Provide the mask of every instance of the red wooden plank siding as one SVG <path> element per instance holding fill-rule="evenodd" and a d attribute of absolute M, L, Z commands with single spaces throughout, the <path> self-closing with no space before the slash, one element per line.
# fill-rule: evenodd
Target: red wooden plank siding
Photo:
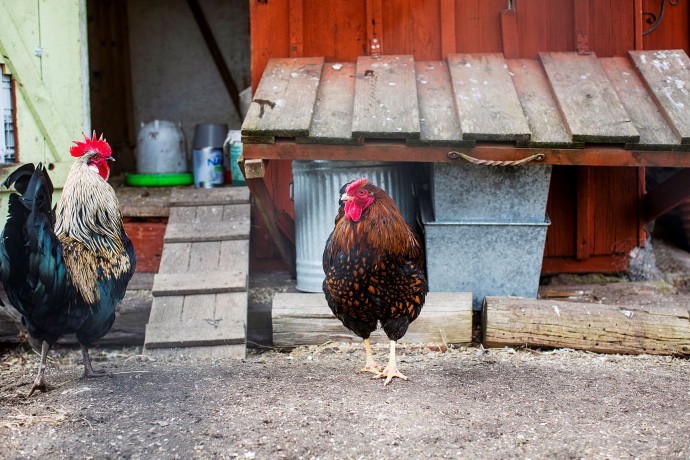
<path fill-rule="evenodd" d="M 327 2 L 320 0 L 250 0 L 252 63 L 252 83 L 255 88 L 270 57 L 290 57 L 290 44 L 299 45 L 294 32 L 299 20 L 289 9 L 290 4 L 302 4 L 302 53 L 306 56 L 324 56 L 327 62 L 341 61 L 354 62 L 358 56 L 368 54 L 369 39 L 374 32 L 381 39 L 384 54 L 412 54 L 417 61 L 445 59 L 446 54 L 502 52 L 504 48 L 501 24 L 501 10 L 506 9 L 506 0 L 358 0 L 335 0 Z M 555 167 L 547 211 L 553 223 L 547 237 L 545 271 L 555 267 L 568 271 L 596 270 L 602 268 L 618 269 L 625 264 L 624 253 L 640 238 L 639 221 L 636 217 L 642 178 L 634 168 L 594 168 L 590 181 L 595 210 L 590 217 L 595 229 L 593 255 L 582 262 L 576 262 L 577 196 L 577 167 Z M 677 6 L 666 8 L 665 18 L 657 31 L 640 39 L 640 0 L 584 0 L 588 11 L 588 45 L 598 57 L 621 56 L 642 44 L 645 49 L 690 48 L 690 2 L 682 2 Z M 517 0 L 515 14 L 518 57 L 535 59 L 539 51 L 575 51 L 574 0 Z M 288 192 L 291 175 L 290 161 L 269 161 L 265 179 L 273 196 L 276 210 L 293 214 Z M 255 216 L 252 234 L 252 261 L 277 255 L 260 220 Z M 641 0 L 641 9 L 658 12 L 661 0 Z"/>

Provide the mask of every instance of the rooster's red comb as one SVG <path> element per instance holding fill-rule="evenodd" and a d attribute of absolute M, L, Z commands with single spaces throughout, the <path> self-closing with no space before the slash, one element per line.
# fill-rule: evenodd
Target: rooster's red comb
<path fill-rule="evenodd" d="M 96 132 L 94 129 L 92 137 L 90 140 L 84 133 L 84 142 L 72 141 L 75 145 L 70 148 L 70 154 L 74 157 L 80 157 L 89 152 L 97 151 L 100 157 L 110 157 L 112 152 L 111 148 L 101 134 L 100 138 L 96 138 Z"/>
<path fill-rule="evenodd" d="M 352 192 L 362 186 L 366 185 L 369 181 L 365 178 L 361 178 L 353 181 L 346 187 L 346 192 L 348 195 L 352 195 L 351 191 Z"/>

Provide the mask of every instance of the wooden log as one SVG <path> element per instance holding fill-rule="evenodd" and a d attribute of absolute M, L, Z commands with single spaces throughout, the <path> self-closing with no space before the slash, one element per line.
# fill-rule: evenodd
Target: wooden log
<path fill-rule="evenodd" d="M 483 309 L 483 342 L 485 347 L 522 346 L 558 348 L 570 348 L 605 353 L 638 354 L 660 354 L 690 356 L 690 313 L 686 307 L 590 304 L 572 302 L 504 297 L 486 297 Z"/>
<path fill-rule="evenodd" d="M 277 293 L 273 300 L 272 317 L 274 347 L 293 347 L 303 345 L 316 345 L 331 341 L 360 343 L 361 339 L 347 329 L 342 324 L 331 312 L 323 294 Z M 472 338 L 472 304 L 471 293 L 452 293 L 434 292 L 428 294 L 425 305 L 419 318 L 411 324 L 406 335 L 399 341 L 402 343 L 429 343 L 468 344 Z M 373 343 L 387 343 L 388 339 L 381 329 L 371 336 Z"/>

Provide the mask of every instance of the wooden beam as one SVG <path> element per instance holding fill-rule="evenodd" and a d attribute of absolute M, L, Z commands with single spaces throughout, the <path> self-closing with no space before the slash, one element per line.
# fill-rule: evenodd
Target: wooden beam
<path fill-rule="evenodd" d="M 569 348 L 604 353 L 643 354 L 690 356 L 690 313 L 687 308 L 663 306 L 613 305 L 546 300 L 526 299 L 503 297 L 487 297 L 484 305 L 482 322 L 484 347 L 522 346 L 560 348 Z"/>
<path fill-rule="evenodd" d="M 189 6 L 213 60 L 240 119 L 242 118 L 239 99 L 239 91 L 234 81 L 220 49 L 202 9 L 197 0 L 187 0 Z"/>
<path fill-rule="evenodd" d="M 162 296 L 174 296 L 204 294 L 212 294 L 242 291 L 246 290 L 247 286 L 247 274 L 243 272 L 235 272 L 207 271 L 209 272 L 161 273 L 155 275 L 152 291 L 153 297 Z"/>
<path fill-rule="evenodd" d="M 408 147 L 404 142 L 380 142 L 370 141 L 361 146 L 341 145 L 300 144 L 278 139 L 275 144 L 244 144 L 243 154 L 245 158 L 307 160 L 394 161 L 427 162 L 448 162 L 463 161 L 450 153 L 454 151 L 461 152 L 481 160 L 496 161 L 515 161 L 537 154 L 543 155 L 543 160 L 531 162 L 534 164 L 613 166 L 657 166 L 690 168 L 690 153 L 681 151 L 659 151 L 627 150 L 620 147 L 598 145 L 581 149 L 535 148 L 522 148 L 504 144 L 480 144 L 473 148 L 444 147 L 440 146 Z"/>
<path fill-rule="evenodd" d="M 266 228 L 282 258 L 289 268 L 292 275 L 296 276 L 296 262 L 294 252 L 294 247 L 289 238 L 282 234 L 279 228 L 276 224 L 277 218 L 277 212 L 266 184 L 264 178 L 259 178 L 255 179 L 247 179 L 247 185 L 251 191 L 255 206 L 265 224 Z M 244 175 L 244 166 L 245 160 L 241 157 L 240 166 Z"/>
<path fill-rule="evenodd" d="M 690 169 L 683 169 L 647 193 L 643 198 L 644 221 L 648 222 L 657 218 L 673 209 L 682 203 L 690 200 Z"/>

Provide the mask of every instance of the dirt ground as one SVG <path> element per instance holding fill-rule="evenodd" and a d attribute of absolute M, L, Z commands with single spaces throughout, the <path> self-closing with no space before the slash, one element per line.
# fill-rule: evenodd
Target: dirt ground
<path fill-rule="evenodd" d="M 91 350 L 95 366 L 112 372 L 112 378 L 83 380 L 80 351 L 57 346 L 51 353 L 46 377 L 51 390 L 25 399 L 37 369 L 38 356 L 19 347 L 0 349 L 0 459 L 146 458 L 301 459 L 531 458 L 535 459 L 570 458 L 690 458 L 690 360 L 675 357 L 606 355 L 571 350 L 487 349 L 477 348 L 399 345 L 399 367 L 411 380 L 394 380 L 388 387 L 364 374 L 354 373 L 364 364 L 363 352 L 359 346 L 330 343 L 283 352 L 265 346 L 270 337 L 270 297 L 287 286 L 271 278 L 257 284 L 251 296 L 259 312 L 249 324 L 248 337 L 262 349 L 250 351 L 246 359 L 192 359 L 182 351 L 175 357 L 149 357 L 136 348 Z M 666 266 L 662 278 L 642 283 L 615 282 L 622 278 L 561 276 L 543 281 L 559 296 L 564 292 L 575 301 L 690 306 L 690 254 L 656 250 L 657 265 Z M 386 348 L 375 348 L 379 363 L 385 363 Z M 640 268 L 646 271 L 648 255 L 640 254 Z"/>
<path fill-rule="evenodd" d="M 299 348 L 290 353 L 253 352 L 244 360 L 193 360 L 182 355 L 173 359 L 143 357 L 137 349 L 94 350 L 95 364 L 115 374 L 111 378 L 83 381 L 79 351 L 61 349 L 52 353 L 47 376 L 53 390 L 25 399 L 39 357 L 16 350 L 5 350 L 0 365 L 0 458 L 292 458 L 296 459 L 429 458 L 690 458 L 690 361 L 669 357 L 602 355 L 570 350 L 539 351 L 506 349 L 452 348 L 444 352 L 422 347 L 407 346 L 400 349 L 400 368 L 411 380 L 393 382 L 388 386 L 354 371 L 363 365 L 363 352 L 356 346 L 328 344 L 319 347 Z M 377 354 L 382 362 L 386 349 L 377 348 Z"/>

